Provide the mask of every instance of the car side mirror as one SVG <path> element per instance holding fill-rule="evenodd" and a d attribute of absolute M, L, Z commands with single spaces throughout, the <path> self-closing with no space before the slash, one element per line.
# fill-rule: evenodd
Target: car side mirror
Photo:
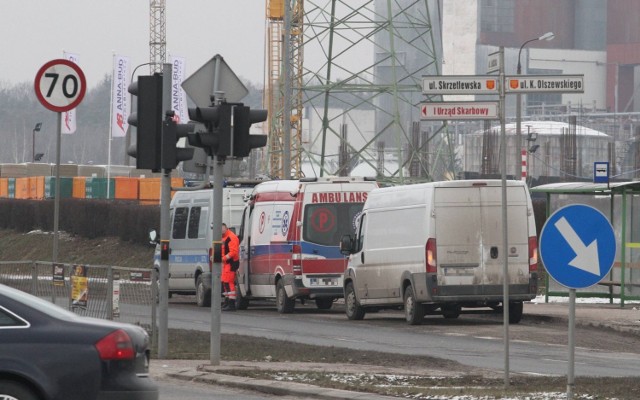
<path fill-rule="evenodd" d="M 353 240 L 351 236 L 347 234 L 342 236 L 340 242 L 340 252 L 344 255 L 348 255 L 352 253 L 353 251 Z"/>
<path fill-rule="evenodd" d="M 157 233 L 158 232 L 154 229 L 150 229 L 148 235 L 149 239 L 149 243 L 154 246 L 159 243 L 159 239 Z"/>

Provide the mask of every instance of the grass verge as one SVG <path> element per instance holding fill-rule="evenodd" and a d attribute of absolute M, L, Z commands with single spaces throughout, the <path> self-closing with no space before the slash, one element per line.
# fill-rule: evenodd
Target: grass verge
<path fill-rule="evenodd" d="M 306 362 L 336 364 L 371 365 L 407 369 L 443 371 L 451 372 L 450 376 L 433 376 L 425 374 L 380 374 L 367 372 L 365 368 L 359 373 L 305 371 L 299 366 L 294 366 L 289 370 L 249 369 L 245 368 L 217 370 L 218 373 L 261 379 L 304 383 L 324 387 L 416 399 L 453 399 L 460 400 L 483 399 L 516 399 L 539 400 L 564 399 L 566 394 L 566 377 L 537 377 L 512 374 L 509 389 L 505 391 L 503 379 L 463 365 L 453 361 L 432 357 L 416 356 L 308 345 L 291 342 L 236 335 L 222 334 L 221 339 L 221 357 L 224 361 L 285 362 Z M 636 400 L 640 398 L 640 388 L 637 377 L 627 378 L 586 378 L 578 377 L 575 386 L 575 399 L 599 400 L 603 399 Z M 169 358 L 209 360 L 209 332 L 169 330 Z"/>

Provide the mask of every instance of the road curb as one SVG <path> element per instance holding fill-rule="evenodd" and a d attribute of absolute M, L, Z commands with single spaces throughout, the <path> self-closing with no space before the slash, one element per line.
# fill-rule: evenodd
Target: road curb
<path fill-rule="evenodd" d="M 394 397 L 378 395 L 372 393 L 358 392 L 336 389 L 324 388 L 313 385 L 291 382 L 274 381 L 214 373 L 195 371 L 180 371 L 182 372 L 167 373 L 166 376 L 172 378 L 187 381 L 220 385 L 242 389 L 246 389 L 278 396 L 287 396 L 310 397 L 326 400 L 382 400 L 397 399 Z"/>

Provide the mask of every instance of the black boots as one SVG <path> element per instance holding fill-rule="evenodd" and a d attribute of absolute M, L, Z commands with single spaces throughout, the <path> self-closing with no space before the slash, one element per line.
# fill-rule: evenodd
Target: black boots
<path fill-rule="evenodd" d="M 235 300 L 233 299 L 228 299 L 228 300 L 224 306 L 221 310 L 224 311 L 236 311 Z"/>

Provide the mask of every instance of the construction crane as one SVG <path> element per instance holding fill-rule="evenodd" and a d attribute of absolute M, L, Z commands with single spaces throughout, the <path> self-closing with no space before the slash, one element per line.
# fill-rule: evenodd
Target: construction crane
<path fill-rule="evenodd" d="M 150 55 L 150 69 L 152 74 L 156 72 L 160 73 L 166 60 L 166 25 L 165 0 L 150 0 L 150 37 L 149 41 Z"/>
<path fill-rule="evenodd" d="M 283 178 L 297 178 L 302 177 L 301 165 L 302 153 L 302 101 L 303 31 L 304 8 L 303 0 L 266 0 L 267 30 L 266 34 L 268 59 L 267 72 L 267 86 L 264 99 L 268 110 L 269 120 L 268 164 L 267 168 L 269 176 Z"/>

